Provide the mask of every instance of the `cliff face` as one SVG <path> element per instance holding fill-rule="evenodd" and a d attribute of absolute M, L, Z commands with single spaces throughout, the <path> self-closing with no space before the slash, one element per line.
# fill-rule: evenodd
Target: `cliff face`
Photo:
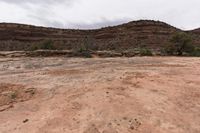
<path fill-rule="evenodd" d="M 172 34 L 180 30 L 165 23 L 157 21 L 147 21 L 143 20 L 141 21 L 135 21 L 120 25 L 116 26 L 110 27 L 94 30 L 77 30 L 63 29 L 49 28 L 39 27 L 28 25 L 14 24 L 4 23 L 0 24 L 0 51 L 21 50 L 27 50 L 34 46 L 40 45 L 42 41 L 47 40 L 52 40 L 56 48 L 68 50 L 73 49 L 80 47 L 85 44 L 90 46 L 93 50 L 114 50 L 136 48 L 141 46 L 150 48 L 154 49 L 158 49 L 162 48 L 166 44 L 167 44 Z M 196 35 L 199 39 L 199 34 L 193 31 L 190 32 Z"/>

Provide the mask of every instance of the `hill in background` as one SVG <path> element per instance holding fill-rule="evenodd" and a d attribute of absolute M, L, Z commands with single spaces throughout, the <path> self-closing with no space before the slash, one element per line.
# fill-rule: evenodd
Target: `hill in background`
<path fill-rule="evenodd" d="M 40 27 L 28 25 L 7 23 L 0 23 L 0 51 L 19 51 L 34 50 L 40 48 L 45 42 L 47 46 L 43 46 L 41 47 L 47 47 L 49 49 L 68 50 L 79 49 L 83 47 L 89 47 L 92 51 L 113 50 L 127 50 L 131 49 L 144 47 L 155 51 L 159 51 L 168 44 L 170 43 L 169 41 L 172 35 L 178 32 L 184 32 L 193 36 L 193 44 L 198 47 L 200 46 L 200 29 L 193 30 L 189 31 L 183 31 L 170 25 L 163 22 L 158 21 L 146 20 L 141 20 L 139 21 L 134 21 L 124 24 L 116 26 L 103 28 L 99 29 L 89 30 L 60 29 L 54 28 L 50 28 Z M 53 46 L 48 46 L 49 42 Z"/>

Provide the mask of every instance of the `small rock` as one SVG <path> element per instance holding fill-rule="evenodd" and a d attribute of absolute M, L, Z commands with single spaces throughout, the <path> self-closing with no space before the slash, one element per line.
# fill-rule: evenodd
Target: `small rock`
<path fill-rule="evenodd" d="M 130 129 L 133 130 L 135 129 L 134 126 L 130 126 Z"/>
<path fill-rule="evenodd" d="M 23 119 L 23 123 L 25 123 L 29 121 L 29 119 L 25 119 L 24 121 Z"/>
<path fill-rule="evenodd" d="M 127 117 L 123 117 L 124 120 L 127 120 Z"/>
<path fill-rule="evenodd" d="M 29 93 L 33 95 L 35 94 L 35 89 L 33 88 L 27 88 L 29 89 L 25 90 L 25 93 Z"/>

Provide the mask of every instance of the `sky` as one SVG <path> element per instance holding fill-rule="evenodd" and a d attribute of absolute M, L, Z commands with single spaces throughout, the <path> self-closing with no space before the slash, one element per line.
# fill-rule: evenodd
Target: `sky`
<path fill-rule="evenodd" d="M 200 0 L 0 0 L 0 22 L 4 22 L 19 23 L 35 25 L 40 26 L 61 28 L 80 29 L 94 29 L 102 27 L 117 25 L 131 21 L 140 20 L 157 20 L 165 22 L 171 25 L 184 30 L 189 30 L 194 29 L 200 27 Z"/>

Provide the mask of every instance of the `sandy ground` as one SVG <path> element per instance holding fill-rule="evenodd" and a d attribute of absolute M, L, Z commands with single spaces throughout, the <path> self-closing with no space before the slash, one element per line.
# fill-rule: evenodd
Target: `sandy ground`
<path fill-rule="evenodd" d="M 200 58 L 155 57 L 136 57 L 134 58 L 109 58 L 105 59 L 95 58 L 91 59 L 71 58 L 0 58 L 0 133 L 200 133 Z"/>

